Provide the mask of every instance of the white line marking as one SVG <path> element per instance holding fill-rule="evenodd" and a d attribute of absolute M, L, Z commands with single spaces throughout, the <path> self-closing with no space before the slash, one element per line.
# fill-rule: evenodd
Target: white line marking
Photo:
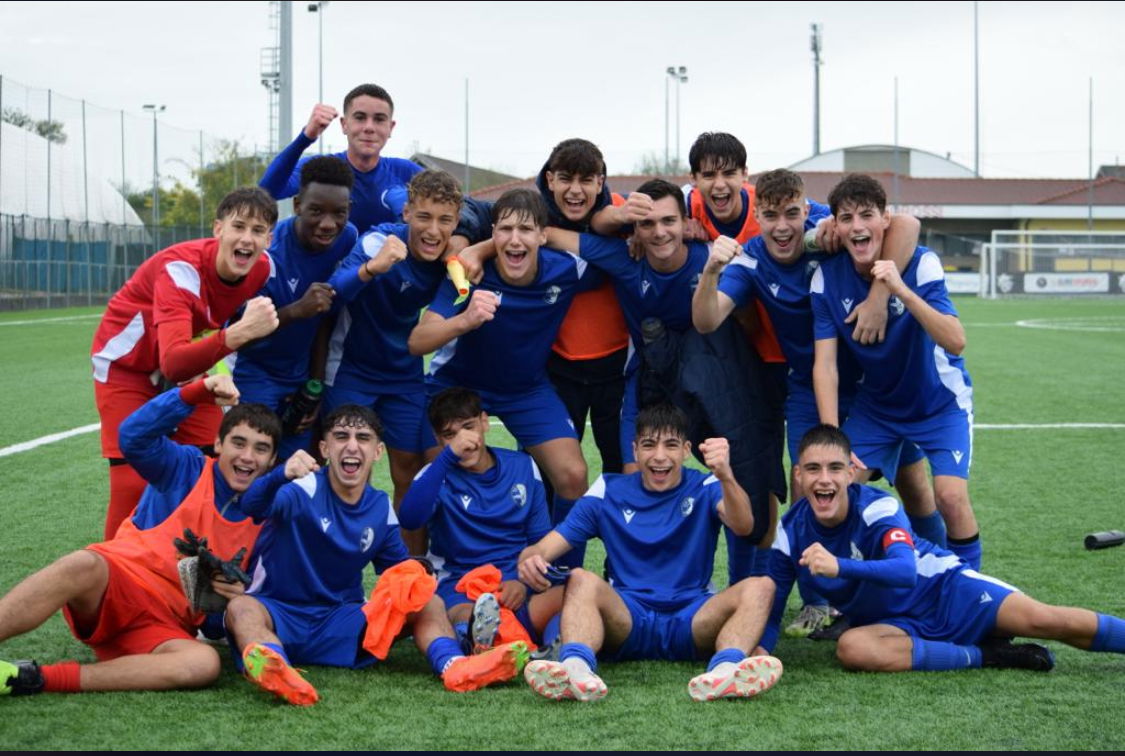
<path fill-rule="evenodd" d="M 103 313 L 98 313 L 94 314 L 48 318 L 7 321 L 0 321 L 0 326 L 34 325 L 36 324 L 66 322 L 88 320 L 101 317 Z"/>
<path fill-rule="evenodd" d="M 0 457 L 8 456 L 29 450 L 64 439 L 98 430 L 101 423 L 95 423 L 44 436 L 28 441 L 0 448 Z"/>
<path fill-rule="evenodd" d="M 1045 424 L 974 424 L 973 429 L 994 430 L 1027 430 L 1050 429 L 1120 429 L 1125 428 L 1125 423 L 1047 423 Z"/>

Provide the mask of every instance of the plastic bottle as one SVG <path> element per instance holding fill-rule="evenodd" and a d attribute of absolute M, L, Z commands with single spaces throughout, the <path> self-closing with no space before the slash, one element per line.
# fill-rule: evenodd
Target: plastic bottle
<path fill-rule="evenodd" d="M 294 434 L 302 419 L 317 408 L 321 399 L 324 387 L 322 381 L 315 379 L 309 379 L 293 396 L 287 405 L 283 409 L 281 418 L 283 433 L 287 435 Z"/>

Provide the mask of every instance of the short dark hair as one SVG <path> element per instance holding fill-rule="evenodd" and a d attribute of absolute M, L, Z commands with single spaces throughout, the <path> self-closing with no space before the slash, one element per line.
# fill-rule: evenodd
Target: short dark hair
<path fill-rule="evenodd" d="M 266 191 L 258 186 L 237 188 L 223 197 L 216 210 L 216 220 L 223 220 L 232 215 L 241 214 L 259 218 L 267 222 L 271 227 L 275 225 L 278 219 L 278 210 L 276 201 Z"/>
<path fill-rule="evenodd" d="M 639 438 L 646 433 L 658 434 L 665 432 L 678 438 L 687 440 L 689 429 L 689 422 L 685 413 L 679 408 L 669 402 L 660 402 L 640 410 L 635 420 L 635 438 Z"/>
<path fill-rule="evenodd" d="M 524 188 L 517 188 L 506 191 L 494 204 L 492 210 L 492 220 L 495 225 L 500 219 L 511 213 L 515 213 L 518 219 L 530 219 L 541 229 L 546 228 L 548 224 L 548 211 L 540 192 Z"/>
<path fill-rule="evenodd" d="M 829 194 L 828 201 L 832 214 L 837 215 L 840 205 L 845 203 L 859 208 L 866 207 L 875 207 L 882 213 L 886 208 L 886 192 L 880 183 L 868 174 L 850 173 L 839 181 Z"/>
<path fill-rule="evenodd" d="M 435 434 L 439 434 L 447 426 L 458 421 L 479 417 L 483 410 L 480 395 L 474 391 L 461 387 L 452 387 L 442 391 L 433 398 L 429 405 L 427 413 L 430 424 Z"/>
<path fill-rule="evenodd" d="M 219 441 L 224 441 L 228 435 L 237 425 L 245 423 L 252 429 L 270 437 L 273 445 L 273 451 L 277 453 L 282 433 L 281 423 L 276 413 L 265 405 L 257 403 L 247 403 L 233 406 L 224 414 L 218 430 Z"/>
<path fill-rule="evenodd" d="M 382 440 L 384 428 L 377 414 L 371 408 L 355 404 L 344 404 L 331 411 L 324 419 L 321 428 L 321 437 L 325 438 L 334 427 L 338 425 L 345 427 L 359 427 L 366 426 L 372 429 L 378 438 Z"/>
<path fill-rule="evenodd" d="M 745 168 L 747 164 L 747 154 L 744 145 L 735 137 L 729 133 L 717 132 L 705 132 L 696 139 L 689 151 L 689 163 L 691 174 L 700 173 L 704 161 L 710 161 L 715 170 L 724 170 L 728 168 Z"/>
<path fill-rule="evenodd" d="M 803 197 L 805 191 L 803 181 L 799 175 L 790 170 L 782 168 L 766 172 L 759 176 L 755 184 L 755 201 L 758 206 L 765 205 L 775 206 L 780 205 L 792 199 Z"/>
<path fill-rule="evenodd" d="M 463 201 L 463 195 L 460 187 L 456 179 L 446 171 L 433 169 L 426 169 L 414 175 L 408 185 L 408 202 L 413 203 L 422 199 L 429 199 L 441 203 L 450 203 L 460 207 Z"/>
<path fill-rule="evenodd" d="M 367 96 L 384 101 L 389 105 L 392 115 L 394 110 L 394 104 L 392 99 L 388 92 L 381 86 L 371 83 L 364 83 L 353 88 L 344 98 L 344 114 L 346 115 L 351 104 L 355 99 L 361 96 Z"/>
<path fill-rule="evenodd" d="M 796 465 L 800 457 L 808 447 L 820 445 L 827 446 L 835 446 L 841 449 L 848 458 L 851 454 L 851 445 L 847 435 L 836 426 L 828 424 L 818 424 L 806 432 L 801 438 L 798 449 L 798 460 L 792 460 Z"/>
<path fill-rule="evenodd" d="M 663 179 L 652 179 L 647 181 L 637 188 L 637 192 L 648 195 L 654 202 L 668 196 L 675 198 L 679 213 L 682 218 L 686 216 L 685 198 L 682 189 L 674 184 Z"/>
<path fill-rule="evenodd" d="M 302 164 L 300 175 L 300 189 L 302 193 L 309 184 L 314 183 L 346 187 L 350 192 L 354 185 L 354 173 L 348 163 L 337 157 L 325 155 L 313 157 Z"/>
<path fill-rule="evenodd" d="M 575 176 L 606 176 L 606 167 L 604 158 L 599 148 L 590 141 L 579 138 L 571 138 L 561 142 L 554 147 L 547 161 L 547 169 L 553 172 L 565 172 Z"/>

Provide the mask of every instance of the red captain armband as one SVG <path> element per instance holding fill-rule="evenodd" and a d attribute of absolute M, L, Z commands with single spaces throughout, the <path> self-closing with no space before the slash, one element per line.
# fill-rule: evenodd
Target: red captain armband
<path fill-rule="evenodd" d="M 913 539 L 909 531 L 901 528 L 892 528 L 884 534 L 882 544 L 883 549 L 885 553 L 893 544 L 902 543 L 909 545 L 912 549 L 914 545 Z"/>

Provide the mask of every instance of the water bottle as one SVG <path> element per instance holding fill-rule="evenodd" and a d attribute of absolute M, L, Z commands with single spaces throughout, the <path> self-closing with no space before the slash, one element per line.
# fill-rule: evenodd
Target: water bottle
<path fill-rule="evenodd" d="M 317 379 L 309 379 L 292 397 L 288 403 L 283 409 L 281 418 L 283 433 L 287 435 L 293 435 L 303 418 L 318 407 L 323 393 L 323 382 Z"/>
<path fill-rule="evenodd" d="M 1085 548 L 1091 550 L 1102 549 L 1120 545 L 1125 542 L 1125 532 L 1114 530 L 1088 534 L 1084 540 Z"/>

